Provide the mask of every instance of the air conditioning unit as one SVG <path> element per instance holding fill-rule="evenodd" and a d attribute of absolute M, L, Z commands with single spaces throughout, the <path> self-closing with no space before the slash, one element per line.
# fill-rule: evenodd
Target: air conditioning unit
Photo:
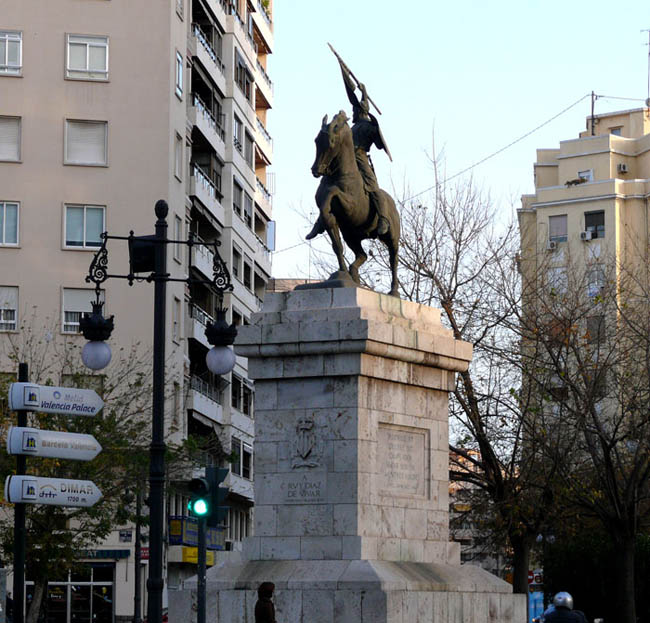
<path fill-rule="evenodd" d="M 628 165 L 625 163 L 621 163 L 617 164 L 617 172 L 621 174 L 625 174 L 628 173 Z"/>
<path fill-rule="evenodd" d="M 546 249 L 549 251 L 553 251 L 557 249 L 557 242 L 552 240 L 549 240 L 547 243 Z"/>
<path fill-rule="evenodd" d="M 592 239 L 593 233 L 594 232 L 588 231 L 582 231 L 580 234 L 580 239 L 583 241 L 589 241 Z"/>

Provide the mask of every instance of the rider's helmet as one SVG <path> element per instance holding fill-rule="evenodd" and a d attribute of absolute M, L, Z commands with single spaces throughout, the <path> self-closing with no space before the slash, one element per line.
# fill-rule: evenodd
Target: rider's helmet
<path fill-rule="evenodd" d="M 553 599 L 553 604 L 557 607 L 562 607 L 571 610 L 573 609 L 573 597 L 567 592 L 563 591 L 556 594 Z"/>

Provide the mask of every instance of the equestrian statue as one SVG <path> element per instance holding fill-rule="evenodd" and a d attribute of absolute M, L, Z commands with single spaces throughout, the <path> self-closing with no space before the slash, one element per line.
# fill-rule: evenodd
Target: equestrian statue
<path fill-rule="evenodd" d="M 360 242 L 367 239 L 379 239 L 387 246 L 392 276 L 390 295 L 398 296 L 398 252 L 400 233 L 400 219 L 393 200 L 390 195 L 379 187 L 369 151 L 373 145 L 391 157 L 375 116 L 369 111 L 371 103 L 379 110 L 368 95 L 365 86 L 359 82 L 330 44 L 339 62 L 347 95 L 353 109 L 352 128 L 348 124 L 348 116 L 341 110 L 328 124 L 326 114 L 316 140 L 316 158 L 311 170 L 314 176 L 321 179 L 315 197 L 320 213 L 311 231 L 305 238 L 309 240 L 327 231 L 339 264 L 339 271 L 333 274 L 328 282 L 350 280 L 359 285 L 359 268 L 368 258 Z M 341 237 L 356 256 L 351 265 L 346 266 Z M 360 99 L 356 94 L 356 88 L 360 91 Z"/>

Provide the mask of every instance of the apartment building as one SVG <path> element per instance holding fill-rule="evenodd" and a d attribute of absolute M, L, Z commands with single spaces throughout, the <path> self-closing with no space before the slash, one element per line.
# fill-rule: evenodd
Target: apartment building
<path fill-rule="evenodd" d="M 561 141 L 559 148 L 537 149 L 537 159 L 534 165 L 535 193 L 522 196 L 522 206 L 518 212 L 521 235 L 521 261 L 537 259 L 536 266 L 547 262 L 561 288 L 566 282 L 565 268 L 569 259 L 592 267 L 589 288 L 593 292 L 604 279 L 602 262 L 607 256 L 626 261 L 648 245 L 648 179 L 650 175 L 650 114 L 647 108 L 597 115 L 587 120 L 587 128 L 578 138 Z"/>
<path fill-rule="evenodd" d="M 103 230 L 115 235 L 152 235 L 155 221 L 153 206 L 159 197 L 169 201 L 168 238 L 220 242 L 219 252 L 231 271 L 234 291 L 225 295 L 229 321 L 243 325 L 260 306 L 270 274 L 274 229 L 271 205 L 272 139 L 266 126 L 274 95 L 266 61 L 273 50 L 272 0 L 59 0 L 55 3 L 0 0 L 0 340 L 16 335 L 24 323 L 58 341 L 83 344 L 78 325 L 81 313 L 91 310 L 92 290 L 84 279 Z M 165 414 L 170 438 L 178 441 L 190 435 L 216 435 L 224 451 L 236 453 L 229 478 L 232 505 L 227 533 L 211 537 L 211 545 L 237 550 L 252 527 L 254 427 L 254 386 L 247 378 L 246 359 L 238 357 L 233 373 L 216 379 L 207 371 L 205 326 L 214 317 L 217 300 L 208 287 L 181 281 L 188 276 L 212 278 L 213 255 L 206 247 L 169 244 L 166 264 L 173 281 L 168 283 L 166 306 L 167 387 L 174 389 Z M 90 553 L 83 583 L 88 599 L 72 598 L 79 580 L 62 578 L 47 594 L 54 622 L 132 620 L 134 574 L 147 578 L 146 549 L 141 570 L 135 570 L 133 532 L 127 525 Z M 145 350 L 152 346 L 153 287 L 149 284 L 110 279 L 103 284 L 105 315 L 115 315 L 115 328 L 110 343 L 113 351 L 139 342 Z M 186 516 L 187 495 L 182 479 L 168 487 L 168 544 L 165 563 L 168 589 L 195 572 L 196 528 Z M 117 241 L 109 241 L 109 274 L 128 274 L 128 249 Z M 0 373 L 14 373 L 12 362 L 0 361 Z M 92 596 L 102 593 L 104 606 Z M 206 464 L 219 459 L 207 455 Z"/>

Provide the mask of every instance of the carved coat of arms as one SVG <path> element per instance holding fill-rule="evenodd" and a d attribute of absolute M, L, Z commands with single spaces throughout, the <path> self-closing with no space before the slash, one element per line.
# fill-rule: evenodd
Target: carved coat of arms
<path fill-rule="evenodd" d="M 316 435 L 315 425 L 313 416 L 303 416 L 298 419 L 296 426 L 296 435 L 294 445 L 294 455 L 292 459 L 292 468 L 303 467 L 317 467 L 320 463 L 320 445 Z"/>

